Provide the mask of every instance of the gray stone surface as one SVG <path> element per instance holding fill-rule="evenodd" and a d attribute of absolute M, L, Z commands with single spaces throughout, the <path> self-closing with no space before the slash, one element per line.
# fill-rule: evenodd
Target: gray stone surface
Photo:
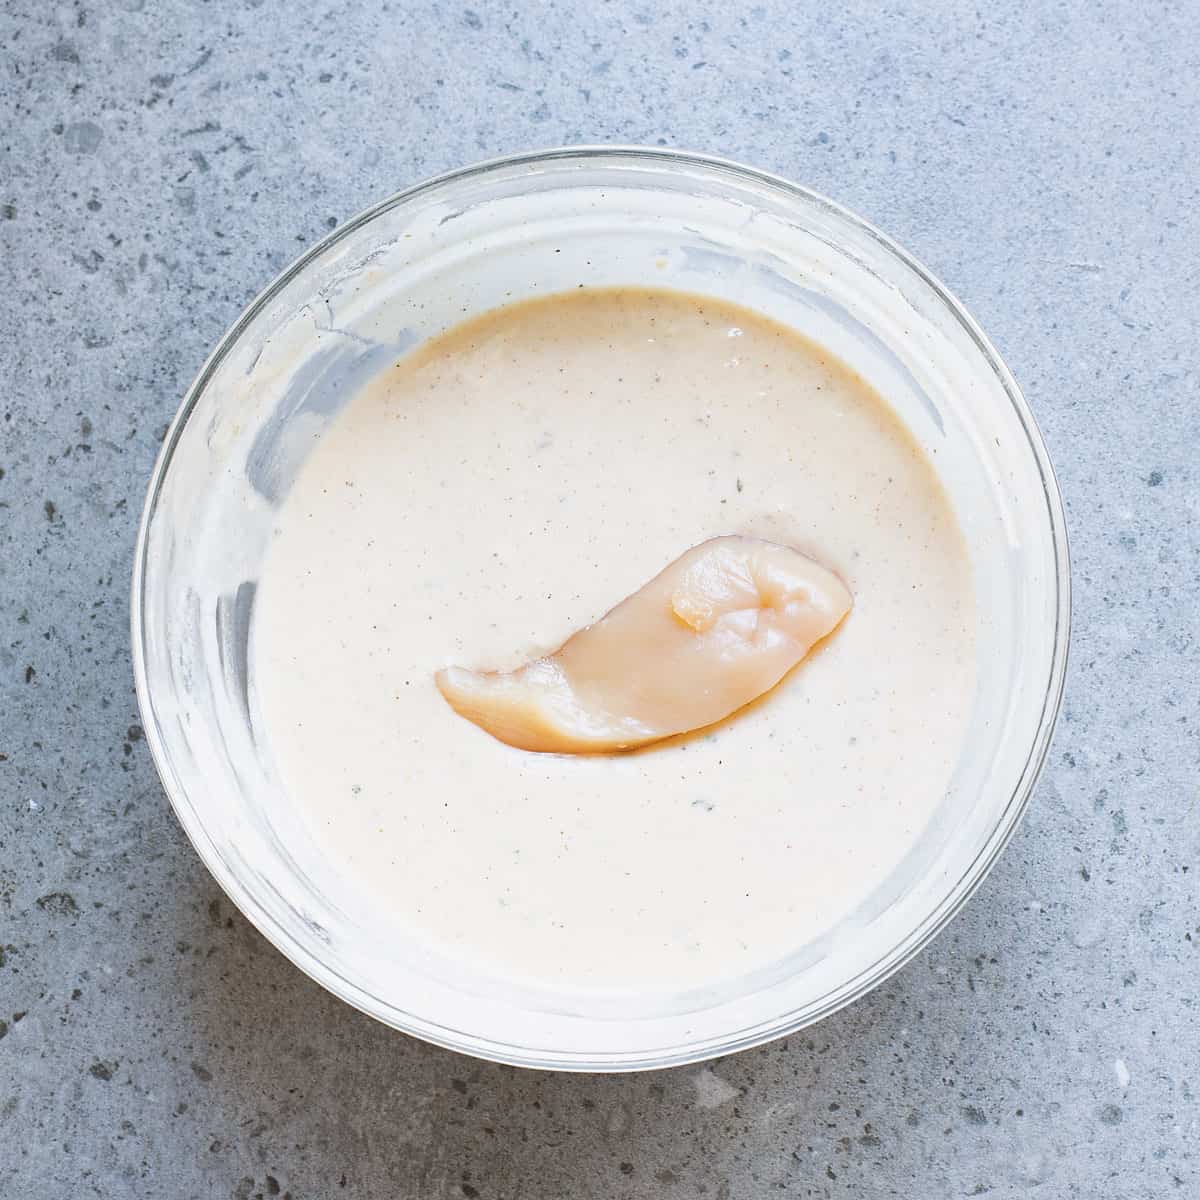
<path fill-rule="evenodd" d="M 1196 349 L 1200 230 L 1200 7 L 1193 3 L 813 5 L 664 2 L 275 4 L 270 0 L 0 0 L 0 985 L 0 1196 L 61 1197 L 635 1197 L 1143 1197 L 1200 1195 L 1200 806 L 1197 801 L 1200 358 Z M 127 647 L 127 585 L 137 510 L 164 427 L 211 344 L 276 270 L 336 221 L 425 174 L 519 147 L 611 139 L 708 149 L 778 170 L 837 197 L 892 232 L 944 277 L 988 329 L 1026 389 L 1061 473 L 1074 541 L 1077 629 L 1066 706 L 1050 765 L 1019 835 L 982 891 L 935 945 L 871 997 L 800 1036 L 711 1065 L 636 1077 L 558 1077 L 477 1063 L 394 1034 L 335 1001 L 297 972 L 232 910 L 191 851 L 169 810 L 139 732 Z"/>

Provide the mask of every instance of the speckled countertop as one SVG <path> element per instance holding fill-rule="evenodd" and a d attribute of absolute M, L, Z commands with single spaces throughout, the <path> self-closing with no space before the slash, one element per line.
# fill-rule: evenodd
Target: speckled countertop
<path fill-rule="evenodd" d="M 3 0 L 0 4 L 0 979 L 0 1195 L 16 1197 L 570 1198 L 645 1197 L 1147 1197 L 1200 1195 L 1200 874 L 1198 589 L 1200 213 L 1200 7 L 1192 3 L 822 5 L 703 3 L 276 3 L 272 0 Z M 234 913 L 172 818 L 141 737 L 129 665 L 127 583 L 140 497 L 166 424 L 207 351 L 253 293 L 303 247 L 350 213 L 429 173 L 513 149 L 583 140 L 662 143 L 720 152 L 810 183 L 882 225 L 944 278 L 986 327 L 1026 390 L 1061 475 L 1075 553 L 1076 631 L 1066 705 L 1050 764 L 1021 831 L 979 895 L 936 943 L 872 996 L 797 1037 L 706 1066 L 632 1077 L 557 1077 L 476 1063 L 389 1032 L 320 991 Z"/>

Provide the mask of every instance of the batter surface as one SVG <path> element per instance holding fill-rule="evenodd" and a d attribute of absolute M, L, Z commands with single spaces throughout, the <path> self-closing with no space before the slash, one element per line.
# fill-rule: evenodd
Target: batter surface
<path fill-rule="evenodd" d="M 263 576 L 253 634 L 255 687 L 270 746 L 289 794 L 324 853 L 406 932 L 450 955 L 529 982 L 569 988 L 680 989 L 711 983 L 772 962 L 826 932 L 886 878 L 923 830 L 945 792 L 962 740 L 974 688 L 974 607 L 966 545 L 934 470 L 886 404 L 850 370 L 795 333 L 737 306 L 672 291 L 585 290 L 499 308 L 422 346 L 354 397 L 317 442 L 283 505 Z M 623 755 L 561 756 L 514 750 L 461 717 L 437 694 L 434 673 L 455 662 L 506 671 L 553 650 L 693 544 L 738 532 L 793 546 L 836 571 L 852 590 L 855 607 L 838 631 L 764 698 L 712 729 Z"/>

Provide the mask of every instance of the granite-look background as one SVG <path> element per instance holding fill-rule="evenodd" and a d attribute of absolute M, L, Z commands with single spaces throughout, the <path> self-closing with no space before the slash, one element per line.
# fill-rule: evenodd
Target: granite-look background
<path fill-rule="evenodd" d="M 67 1197 L 507 1198 L 1002 1197 L 1200 1196 L 1200 836 L 1198 710 L 1200 167 L 1200 8 L 1194 3 L 906 3 L 527 2 L 286 4 L 273 0 L 0 0 L 0 1196 L 31 1200 Z M 1075 558 L 1076 630 L 1066 706 L 1050 764 L 1020 833 L 980 894 L 931 949 L 868 999 L 796 1037 L 707 1066 L 633 1077 L 558 1077 L 472 1062 L 388 1031 L 321 992 L 238 917 L 199 864 L 171 814 L 141 738 L 129 664 L 127 583 L 141 495 L 166 424 L 212 343 L 280 267 L 337 221 L 422 176 L 508 150 L 576 141 L 646 142 L 712 150 L 778 171 L 830 194 L 884 227 L 941 275 L 981 321 L 1023 384 L 1052 450 L 1066 496 Z"/>

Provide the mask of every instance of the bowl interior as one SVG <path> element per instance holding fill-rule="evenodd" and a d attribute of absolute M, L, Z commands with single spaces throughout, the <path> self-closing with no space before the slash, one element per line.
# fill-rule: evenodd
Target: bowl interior
<path fill-rule="evenodd" d="M 210 869 L 237 904 L 281 950 L 333 992 L 390 1024 L 460 1050 L 522 1064 L 581 1069 L 643 1068 L 699 1058 L 752 1044 L 817 1019 L 880 981 L 933 935 L 981 879 L 1016 824 L 1045 751 L 1058 705 L 1066 647 L 1066 556 L 1060 502 L 1040 438 L 1010 376 L 972 322 L 928 275 L 869 226 L 809 192 L 731 164 L 654 150 L 573 150 L 526 156 L 459 172 L 401 194 L 338 230 L 281 276 L 246 312 L 206 364 L 169 434 L 147 501 L 134 581 L 134 661 L 148 737 L 178 816 Z M 938 814 L 908 856 L 850 920 L 753 976 L 675 995 L 591 996 L 545 992 L 487 977 L 411 941 L 332 868 L 289 809 L 258 712 L 252 667 L 256 592 L 274 515 L 314 438 L 360 385 L 411 347 L 470 316 L 515 299 L 585 286 L 669 286 L 735 301 L 789 324 L 849 363 L 894 406 L 939 470 L 968 540 L 978 602 L 977 693 L 961 760 Z"/>

